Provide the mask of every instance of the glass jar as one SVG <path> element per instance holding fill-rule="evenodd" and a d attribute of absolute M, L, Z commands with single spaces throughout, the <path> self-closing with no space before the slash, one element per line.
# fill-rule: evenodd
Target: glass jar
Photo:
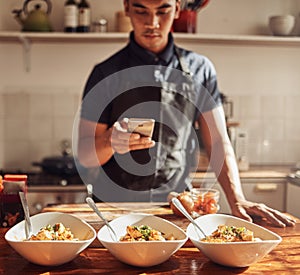
<path fill-rule="evenodd" d="M 218 205 L 220 195 L 219 191 L 215 189 L 205 188 L 193 188 L 191 191 L 191 196 L 194 202 L 193 210 L 191 215 L 195 218 L 202 215 L 209 214 L 213 214 L 218 212 L 220 208 L 219 203 Z"/>
<path fill-rule="evenodd" d="M 4 180 L 1 179 L 2 183 L 0 187 L 1 192 L 0 193 L 0 227 L 11 227 L 20 222 L 24 219 L 24 212 L 19 195 L 19 191 L 26 192 L 27 175 L 12 175 L 6 174 L 8 175 L 4 175 Z"/>
<path fill-rule="evenodd" d="M 93 22 L 92 24 L 93 28 L 93 32 L 103 33 L 107 32 L 107 30 L 108 24 L 106 19 L 104 18 L 100 18 L 100 19 Z"/>

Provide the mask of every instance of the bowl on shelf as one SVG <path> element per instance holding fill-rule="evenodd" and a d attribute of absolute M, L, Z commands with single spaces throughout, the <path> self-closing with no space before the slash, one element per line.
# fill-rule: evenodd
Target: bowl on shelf
<path fill-rule="evenodd" d="M 163 237 L 173 236 L 174 240 L 150 241 L 114 241 L 111 236 L 108 227 L 104 226 L 98 231 L 97 237 L 104 247 L 116 258 L 122 262 L 133 266 L 146 267 L 157 265 L 167 261 L 178 249 L 182 247 L 187 240 L 187 237 L 184 231 L 176 225 L 162 218 L 148 214 L 133 213 L 121 216 L 109 222 L 116 232 L 118 239 L 126 235 L 126 230 L 127 226 L 138 226 L 145 225 L 164 233 Z"/>
<path fill-rule="evenodd" d="M 31 217 L 33 229 L 32 231 L 35 236 L 38 233 L 40 229 L 48 225 L 53 225 L 57 223 L 62 223 L 65 227 L 70 229 L 70 230 L 78 240 L 25 240 L 25 221 L 20 222 L 7 231 L 5 238 L 8 243 L 22 256 L 29 261 L 35 264 L 46 266 L 57 266 L 68 262 L 72 260 L 87 247 L 89 246 L 96 237 L 96 233 L 92 226 L 80 219 L 70 214 L 55 212 L 50 212 L 46 213 L 37 214 Z"/>
<path fill-rule="evenodd" d="M 292 32 L 295 25 L 295 21 L 296 21 L 295 17 L 292 15 L 277 15 L 273 16 L 270 16 L 269 19 L 269 27 L 273 35 L 278 36 L 286 36 L 291 35 Z"/>
<path fill-rule="evenodd" d="M 194 245 L 205 255 L 212 261 L 218 264 L 231 267 L 247 267 L 259 261 L 263 258 L 282 241 L 280 236 L 265 228 L 255 224 L 230 215 L 220 214 L 207 214 L 195 219 L 196 223 L 202 228 L 206 235 L 210 235 L 217 229 L 219 225 L 223 225 L 239 227 L 244 227 L 249 230 L 252 231 L 255 238 L 259 238 L 261 240 L 251 241 L 225 242 L 209 242 L 201 240 L 204 237 L 197 233 L 193 224 L 189 224 L 187 228 L 187 235 Z"/>

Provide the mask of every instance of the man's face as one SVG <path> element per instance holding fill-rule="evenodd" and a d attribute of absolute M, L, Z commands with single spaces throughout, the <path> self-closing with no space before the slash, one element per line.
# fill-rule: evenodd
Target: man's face
<path fill-rule="evenodd" d="M 173 23 L 174 18 L 178 18 L 179 14 L 180 6 L 180 1 L 172 0 L 124 0 L 124 4 L 126 15 L 130 17 L 134 32 L 135 41 L 141 46 L 147 50 L 156 53 L 160 53 L 166 46 L 168 42 L 168 35 Z"/>

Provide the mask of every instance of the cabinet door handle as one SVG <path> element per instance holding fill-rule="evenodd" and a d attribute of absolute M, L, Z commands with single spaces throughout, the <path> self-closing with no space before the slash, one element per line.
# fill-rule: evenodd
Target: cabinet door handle
<path fill-rule="evenodd" d="M 263 192 L 276 191 L 278 188 L 277 184 L 269 183 L 264 183 L 260 184 L 256 184 L 255 186 L 255 190 L 259 192 Z"/>

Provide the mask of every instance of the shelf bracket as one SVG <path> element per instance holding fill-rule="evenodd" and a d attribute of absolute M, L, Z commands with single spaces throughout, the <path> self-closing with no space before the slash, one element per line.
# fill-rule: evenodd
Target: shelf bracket
<path fill-rule="evenodd" d="M 21 41 L 23 48 L 23 52 L 24 60 L 25 70 L 26 72 L 30 72 L 31 68 L 30 56 L 31 48 L 31 44 L 28 38 L 25 37 L 21 35 L 20 37 L 19 35 L 19 40 Z"/>

